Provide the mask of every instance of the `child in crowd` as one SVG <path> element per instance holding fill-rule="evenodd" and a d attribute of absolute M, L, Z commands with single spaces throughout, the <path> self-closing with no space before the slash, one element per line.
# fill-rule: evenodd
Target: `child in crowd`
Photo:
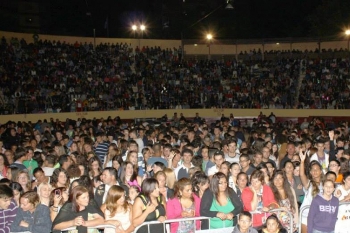
<path fill-rule="evenodd" d="M 280 222 L 275 214 L 271 214 L 266 220 L 266 222 L 263 227 L 259 232 L 260 233 L 287 233 L 287 230 L 283 228 L 282 224 Z"/>
<path fill-rule="evenodd" d="M 339 205 L 339 199 L 332 195 L 335 189 L 335 183 L 331 180 L 325 180 L 323 183 L 323 193 L 316 196 L 312 201 L 309 212 L 307 222 L 308 233 L 315 233 L 319 232 L 326 233 L 333 233 L 334 231 L 338 213 Z"/>
<path fill-rule="evenodd" d="M 139 187 L 138 187 L 134 185 L 132 185 L 131 187 L 130 185 L 129 191 L 129 195 L 128 204 L 129 202 L 132 206 L 134 202 L 134 201 L 138 195 L 139 195 L 140 191 Z"/>
<path fill-rule="evenodd" d="M 258 233 L 257 230 L 252 227 L 252 217 L 251 213 L 247 211 L 243 211 L 243 212 L 239 214 L 239 218 L 238 221 L 237 226 L 235 226 L 232 233 Z"/>

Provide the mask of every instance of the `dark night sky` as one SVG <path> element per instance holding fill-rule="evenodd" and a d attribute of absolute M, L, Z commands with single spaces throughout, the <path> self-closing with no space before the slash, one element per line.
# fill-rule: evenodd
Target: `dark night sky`
<path fill-rule="evenodd" d="M 104 27 L 107 16 L 109 37 L 134 37 L 130 29 L 133 23 L 144 22 L 147 27 L 147 31 L 144 35 L 145 38 L 160 38 L 179 39 L 183 33 L 184 38 L 198 38 L 202 36 L 203 32 L 210 31 L 218 38 L 232 39 L 294 37 L 319 36 L 334 36 L 350 24 L 350 1 L 338 0 L 238 0 L 231 2 L 235 10 L 224 10 L 226 0 L 69 0 L 32 0 L 40 3 L 40 33 L 68 35 L 92 36 L 92 29 L 96 28 L 96 37 L 107 37 L 107 31 Z M 21 15 L 18 11 L 19 0 L 1 0 L 0 5 L 0 30 L 17 31 L 21 30 L 18 22 Z M 191 27 L 191 25 L 211 12 L 208 17 Z M 91 16 L 87 16 L 87 12 L 91 12 Z"/>

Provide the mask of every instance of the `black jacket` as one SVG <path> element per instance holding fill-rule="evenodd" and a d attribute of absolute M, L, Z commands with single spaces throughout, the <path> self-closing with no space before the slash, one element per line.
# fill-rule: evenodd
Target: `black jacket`
<path fill-rule="evenodd" d="M 212 217 L 216 217 L 218 211 L 212 211 L 210 210 L 212 203 L 214 199 L 214 195 L 209 188 L 204 193 L 202 198 L 201 201 L 200 212 L 201 216 Z M 232 189 L 228 187 L 229 197 L 231 201 L 235 208 L 232 212 L 234 216 L 233 221 L 233 225 L 236 225 L 237 221 L 237 215 L 242 212 L 243 206 L 243 205 L 240 199 L 237 195 Z M 209 227 L 208 221 L 203 221 L 202 225 L 202 229 L 208 229 Z"/>

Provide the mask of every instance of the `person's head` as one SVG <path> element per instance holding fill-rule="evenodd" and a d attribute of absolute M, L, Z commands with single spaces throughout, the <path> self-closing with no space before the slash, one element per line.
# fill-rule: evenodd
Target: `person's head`
<path fill-rule="evenodd" d="M 248 181 L 248 175 L 244 172 L 240 172 L 239 174 L 238 172 L 237 179 L 237 185 L 241 190 L 246 187 L 247 187 Z"/>
<path fill-rule="evenodd" d="M 51 183 L 53 186 L 54 187 L 68 187 L 69 185 L 69 179 L 67 171 L 61 168 L 56 168 L 58 169 L 55 169 L 51 177 Z"/>
<path fill-rule="evenodd" d="M 126 195 L 125 190 L 121 187 L 116 185 L 112 185 L 114 186 L 111 186 L 107 194 L 106 200 L 105 205 L 106 203 L 106 209 L 110 211 L 110 216 L 107 217 L 112 217 L 116 214 L 118 207 L 122 207 L 124 210 L 124 212 L 126 212 L 128 208 L 128 204 L 126 200 Z"/>
<path fill-rule="evenodd" d="M 324 195 L 329 197 L 329 196 L 333 195 L 333 193 L 335 189 L 336 186 L 333 180 L 327 179 L 326 178 L 323 182 L 323 193 Z"/>
<path fill-rule="evenodd" d="M 10 165 L 6 156 L 5 155 L 5 154 L 0 153 L 0 165 L 3 165 L 7 167 Z M 0 148 L 1 150 L 1 146 Z"/>
<path fill-rule="evenodd" d="M 129 188 L 129 196 L 128 194 L 129 200 L 133 202 L 139 194 L 140 192 L 140 188 L 138 186 L 132 185 Z"/>
<path fill-rule="evenodd" d="M 161 171 L 158 171 L 154 176 L 155 179 L 157 179 L 159 186 L 159 188 L 164 188 L 166 185 L 166 176 L 165 172 Z"/>
<path fill-rule="evenodd" d="M 11 200 L 13 197 L 14 196 L 13 191 L 9 186 L 4 184 L 0 184 L 0 209 L 4 210 L 8 209 L 11 203 Z"/>
<path fill-rule="evenodd" d="M 88 167 L 89 173 L 93 176 L 100 174 L 102 171 L 102 165 L 100 159 L 96 156 L 92 157 L 88 160 Z"/>
<path fill-rule="evenodd" d="M 138 145 L 136 141 L 132 140 L 131 139 L 128 143 L 128 148 L 127 146 L 128 151 L 133 151 L 138 152 Z"/>
<path fill-rule="evenodd" d="M 147 162 L 149 158 L 150 158 L 152 154 L 150 148 L 146 147 L 144 148 L 143 148 L 141 152 L 143 156 L 145 162 Z"/>
<path fill-rule="evenodd" d="M 28 191 L 31 190 L 31 182 L 29 174 L 26 170 L 20 170 L 17 174 L 16 182 L 18 182 L 22 186 L 24 190 Z"/>
<path fill-rule="evenodd" d="M 105 169 L 104 167 L 101 177 L 101 179 L 103 183 L 108 185 L 112 185 L 116 184 L 116 182 L 118 178 L 118 173 L 116 169 L 111 167 L 106 167 Z"/>
<path fill-rule="evenodd" d="M 252 186 L 256 191 L 260 191 L 260 189 L 264 183 L 264 175 L 263 171 L 259 170 L 255 170 L 255 172 L 254 170 L 250 177 L 250 182 Z"/>
<path fill-rule="evenodd" d="M 190 179 L 186 178 L 182 178 L 175 183 L 174 196 L 175 198 L 179 198 L 189 199 L 193 200 L 192 191 L 192 184 Z"/>
<path fill-rule="evenodd" d="M 342 181 L 345 187 L 345 188 L 349 189 L 350 187 L 350 171 L 346 172 L 343 174 L 343 181 Z"/>
<path fill-rule="evenodd" d="M 293 175 L 296 176 L 300 176 L 300 162 L 296 161 L 294 163 L 293 161 L 294 170 L 293 171 Z"/>
<path fill-rule="evenodd" d="M 325 179 L 332 180 L 334 182 L 335 182 L 337 177 L 336 173 L 332 171 L 328 171 L 325 175 Z"/>
<path fill-rule="evenodd" d="M 210 182 L 210 186 L 209 187 L 212 192 L 217 199 L 219 194 L 220 193 L 225 193 L 228 198 L 228 184 L 227 177 L 222 172 L 218 172 L 214 174 Z"/>
<path fill-rule="evenodd" d="M 248 168 L 250 164 L 250 160 L 249 155 L 245 154 L 242 154 L 239 159 L 239 163 L 241 167 L 241 168 L 245 169 L 243 168 Z"/>
<path fill-rule="evenodd" d="M 282 169 L 286 172 L 287 175 L 289 175 L 293 174 L 294 170 L 294 165 L 292 161 L 291 160 L 287 160 L 283 165 Z"/>
<path fill-rule="evenodd" d="M 231 165 L 230 162 L 227 161 L 223 162 L 220 166 L 220 167 L 219 171 L 223 173 L 228 177 L 229 176 L 230 166 Z"/>
<path fill-rule="evenodd" d="M 295 147 L 294 143 L 288 143 L 287 146 L 286 151 L 288 156 L 292 157 L 295 153 Z"/>
<path fill-rule="evenodd" d="M 183 162 L 186 164 L 190 164 L 193 157 L 193 151 L 189 149 L 184 149 L 181 154 L 183 159 Z"/>
<path fill-rule="evenodd" d="M 238 177 L 237 176 L 241 170 L 240 164 L 236 162 L 233 162 L 230 166 L 230 175 L 234 177 Z"/>
<path fill-rule="evenodd" d="M 204 175 L 206 174 L 202 172 L 196 172 L 192 177 L 191 179 L 192 183 L 193 192 L 198 196 L 199 196 L 199 192 L 203 192 L 202 193 L 209 187 L 209 180 L 208 176 Z"/>
<path fill-rule="evenodd" d="M 218 150 L 218 151 L 215 152 L 213 156 L 214 160 L 214 162 L 217 168 L 220 168 L 221 164 L 225 161 L 225 156 L 223 152 Z"/>
<path fill-rule="evenodd" d="M 38 194 L 37 193 L 37 192 L 32 191 L 28 191 L 21 195 L 20 200 L 20 209 L 21 207 L 23 211 L 30 211 L 32 214 L 40 202 L 40 199 Z"/>
<path fill-rule="evenodd" d="M 45 174 L 42 168 L 40 167 L 38 167 L 33 170 L 33 175 L 35 178 L 39 183 L 44 182 L 46 177 L 45 178 Z"/>
<path fill-rule="evenodd" d="M 164 171 L 164 172 L 166 176 L 166 186 L 171 189 L 173 189 L 176 179 L 176 177 L 173 169 L 169 168 L 165 168 Z"/>
<path fill-rule="evenodd" d="M 158 171 L 162 171 L 166 168 L 164 164 L 161 162 L 155 162 L 152 167 L 154 173 L 157 173 Z"/>
<path fill-rule="evenodd" d="M 238 222 L 239 228 L 241 232 L 248 232 L 248 230 L 252 224 L 252 214 L 250 212 L 246 211 L 242 211 L 239 215 Z"/>
<path fill-rule="evenodd" d="M 24 191 L 21 185 L 17 182 L 12 182 L 12 184 L 11 182 L 9 186 L 13 191 L 13 198 L 17 201 L 15 202 L 19 203 L 20 196 L 24 193 Z"/>
<path fill-rule="evenodd" d="M 90 201 L 89 192 L 87 188 L 80 185 L 78 185 L 72 189 L 72 191 L 70 194 L 69 199 L 72 203 L 72 211 L 74 212 L 78 212 L 82 209 L 88 206 Z"/>
<path fill-rule="evenodd" d="M 56 196 L 63 197 L 60 200 L 59 205 L 63 205 L 68 199 L 69 198 L 68 194 L 69 196 L 68 190 L 64 187 L 60 187 L 62 188 L 57 188 L 52 190 L 50 196 L 50 206 L 54 205 L 54 197 Z M 73 190 L 73 187 L 72 188 Z"/>
<path fill-rule="evenodd" d="M 266 232 L 269 233 L 274 233 L 278 231 L 278 230 L 283 228 L 282 224 L 280 222 L 275 214 L 270 215 L 266 220 L 266 222 L 264 228 L 265 230 L 266 228 Z"/>
<path fill-rule="evenodd" d="M 337 160 L 331 160 L 329 163 L 329 165 L 328 170 L 334 172 L 335 174 L 339 174 L 339 173 L 341 166 L 340 162 Z"/>
<path fill-rule="evenodd" d="M 322 180 L 323 172 L 322 173 L 322 168 L 321 164 L 317 161 L 311 161 L 309 165 L 309 173 L 310 179 L 315 180 Z"/>
<path fill-rule="evenodd" d="M 258 165 L 262 162 L 263 156 L 261 152 L 260 151 L 256 151 L 253 158 L 254 162 L 254 165 Z"/>
<path fill-rule="evenodd" d="M 44 183 L 46 182 L 42 183 L 38 186 L 37 191 L 38 194 L 40 198 L 48 198 L 50 197 L 51 189 L 52 191 L 52 186 L 48 183 Z"/>
<path fill-rule="evenodd" d="M 149 200 L 152 198 L 158 198 L 160 194 L 159 190 L 159 186 L 158 181 L 154 178 L 147 178 L 142 182 L 141 189 L 144 196 Z"/>
<path fill-rule="evenodd" d="M 266 166 L 268 170 L 268 172 L 270 175 L 270 176 L 274 173 L 275 169 L 275 164 L 274 166 L 273 162 L 269 161 L 265 163 Z"/>

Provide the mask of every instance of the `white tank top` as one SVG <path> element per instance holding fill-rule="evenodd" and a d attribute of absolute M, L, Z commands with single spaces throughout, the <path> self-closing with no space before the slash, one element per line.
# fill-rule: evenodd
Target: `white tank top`
<path fill-rule="evenodd" d="M 121 227 L 125 230 L 131 225 L 130 218 L 130 209 L 128 208 L 129 209 L 125 212 L 118 212 L 112 217 L 110 217 L 110 211 L 106 209 L 105 212 L 105 220 L 117 220 L 121 223 Z M 107 233 L 114 233 L 116 232 L 115 229 L 111 228 L 105 228 L 104 232 Z"/>

